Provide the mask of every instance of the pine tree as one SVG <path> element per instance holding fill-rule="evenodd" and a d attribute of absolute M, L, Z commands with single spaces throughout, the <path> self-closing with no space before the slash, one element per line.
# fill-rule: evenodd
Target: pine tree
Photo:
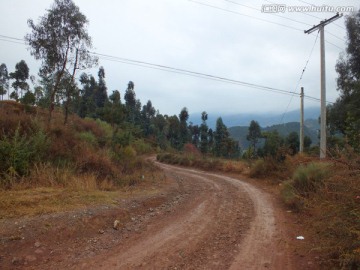
<path fill-rule="evenodd" d="M 25 61 L 21 60 L 20 62 L 16 64 L 15 69 L 15 71 L 9 74 L 10 79 L 12 79 L 15 81 L 12 83 L 12 87 L 16 90 L 15 91 L 11 93 L 11 97 L 15 99 L 17 102 L 23 95 L 23 91 L 29 91 L 29 86 L 27 82 L 29 78 L 29 69 Z M 20 89 L 20 98 L 18 92 Z"/>
<path fill-rule="evenodd" d="M 250 124 L 248 133 L 247 138 L 248 142 L 249 140 L 252 146 L 253 155 L 256 155 L 256 146 L 262 136 L 261 130 L 260 126 L 257 121 L 252 120 Z"/>
<path fill-rule="evenodd" d="M 203 154 L 206 154 L 208 151 L 209 144 L 208 131 L 208 127 L 206 122 L 208 118 L 208 114 L 204 111 L 201 116 L 202 122 L 202 123 L 200 126 L 200 149 Z"/>

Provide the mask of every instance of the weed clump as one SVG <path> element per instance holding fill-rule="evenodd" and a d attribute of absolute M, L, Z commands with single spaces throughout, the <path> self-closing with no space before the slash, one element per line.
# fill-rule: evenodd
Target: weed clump
<path fill-rule="evenodd" d="M 294 174 L 292 178 L 291 184 L 299 195 L 306 197 L 311 193 L 317 192 L 320 188 L 324 186 L 324 182 L 326 178 L 330 175 L 329 164 L 316 162 L 318 163 L 311 163 L 307 165 L 302 165 L 298 167 Z"/>
<path fill-rule="evenodd" d="M 306 165 L 301 165 L 297 168 L 293 174 L 292 179 L 286 181 L 282 183 L 281 195 L 284 202 L 289 206 L 295 210 L 300 211 L 304 206 L 305 198 L 307 198 L 311 195 L 319 191 L 325 184 L 325 179 L 330 176 L 329 164 L 317 162 L 313 162 Z"/>

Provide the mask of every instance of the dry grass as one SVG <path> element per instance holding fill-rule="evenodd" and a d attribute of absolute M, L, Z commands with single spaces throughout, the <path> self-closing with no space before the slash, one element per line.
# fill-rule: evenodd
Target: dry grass
<path fill-rule="evenodd" d="M 337 159 L 313 162 L 312 159 L 305 157 L 296 157 L 288 162 L 291 164 L 298 164 L 296 169 L 292 174 L 291 179 L 286 181 L 282 184 L 281 196 L 286 204 L 298 212 L 313 243 L 309 248 L 309 252 L 314 252 L 321 257 L 323 269 L 360 269 L 360 156 L 351 151 L 349 152 L 343 152 Z M 290 168 L 288 172 L 293 171 Z"/>
<path fill-rule="evenodd" d="M 112 204 L 116 203 L 115 199 L 119 197 L 117 191 L 107 192 L 96 190 L 90 192 L 87 190 L 73 190 L 59 187 L 53 188 L 39 187 L 41 188 L 35 188 L 18 190 L 4 191 L 0 191 L 0 219 L 24 216 L 32 216 L 41 214 L 71 210 L 91 205 L 106 204 Z"/>
<path fill-rule="evenodd" d="M 325 180 L 322 186 L 317 193 L 309 197 L 306 201 L 307 207 L 306 211 L 310 213 L 310 217 L 306 222 L 307 226 L 313 234 L 312 237 L 317 244 L 315 250 L 324 254 L 328 267 L 335 265 L 340 269 L 360 269 L 360 175 L 358 169 L 351 170 L 345 165 L 336 162 L 332 164 L 332 175 Z"/>
<path fill-rule="evenodd" d="M 153 171 L 149 168 L 136 175 L 126 176 L 118 180 L 125 184 L 120 187 L 109 180 L 105 179 L 99 183 L 96 176 L 90 174 L 76 175 L 69 171 L 51 168 L 47 165 L 42 165 L 38 170 L 44 172 L 40 175 L 32 175 L 36 183 L 31 183 L 25 182 L 17 184 L 10 190 L 0 190 L 0 219 L 24 216 L 31 216 L 48 213 L 68 211 L 93 205 L 110 205 L 117 204 L 119 200 L 133 196 L 140 196 L 153 195 L 159 192 L 159 188 L 165 183 L 166 179 L 165 175 L 158 169 Z M 134 184 L 130 186 L 127 182 L 131 180 Z"/>
<path fill-rule="evenodd" d="M 315 252 L 316 256 L 320 256 L 321 269 L 360 269 L 360 155 L 348 148 L 337 152 L 336 157 L 321 162 L 318 158 L 302 155 L 288 156 L 281 163 L 269 158 L 259 160 L 253 163 L 249 174 L 253 177 L 264 180 L 268 183 L 275 184 L 281 188 L 281 196 L 285 204 L 296 212 L 312 244 L 307 246 L 309 253 Z"/>
<path fill-rule="evenodd" d="M 196 154 L 195 155 L 187 153 L 183 154 L 162 153 L 157 155 L 157 160 L 161 162 L 178 165 L 190 167 L 194 167 L 206 170 L 227 172 L 240 173 L 244 172 L 247 166 L 243 161 L 228 160 L 224 159 L 207 157 Z"/>

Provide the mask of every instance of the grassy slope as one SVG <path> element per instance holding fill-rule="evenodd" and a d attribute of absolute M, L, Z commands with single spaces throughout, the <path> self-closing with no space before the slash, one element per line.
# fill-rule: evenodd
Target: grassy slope
<path fill-rule="evenodd" d="M 81 119 L 75 115 L 71 116 L 67 125 L 63 125 L 63 115 L 56 111 L 50 128 L 46 125 L 47 111 L 39 108 L 27 108 L 13 101 L 5 101 L 0 103 L 0 219 L 4 218 L 47 213 L 74 209 L 97 204 L 113 204 L 117 198 L 128 196 L 129 192 L 147 192 L 148 188 L 162 182 L 164 178 L 163 173 L 140 156 L 153 150 L 142 139 L 135 139 L 126 147 L 112 143 L 113 133 L 112 127 L 106 123 L 89 119 Z M 125 131 L 121 131 L 115 136 L 121 136 Z"/>

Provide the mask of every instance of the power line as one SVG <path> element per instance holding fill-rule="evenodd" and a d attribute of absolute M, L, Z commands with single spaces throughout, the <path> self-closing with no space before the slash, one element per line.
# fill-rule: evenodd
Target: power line
<path fill-rule="evenodd" d="M 205 3 L 196 1 L 194 0 L 189 0 L 187 1 L 192 2 L 201 5 L 216 9 L 231 13 L 246 17 L 261 21 L 277 25 L 291 29 L 299 31 L 303 31 L 302 29 L 279 23 L 270 21 L 246 14 L 230 10 L 215 6 Z"/>
<path fill-rule="evenodd" d="M 0 37 L 0 41 L 3 41 L 11 43 L 19 44 L 23 45 L 25 44 L 17 41 L 9 40 L 1 38 Z"/>
<path fill-rule="evenodd" d="M 118 62 L 128 64 L 136 65 L 148 68 L 156 69 L 176 73 L 196 77 L 224 82 L 239 85 L 266 91 L 275 92 L 290 95 L 295 94 L 292 92 L 277 88 L 250 83 L 242 81 L 227 78 L 208 74 L 204 73 L 197 72 L 184 69 L 176 68 L 168 66 L 157 64 L 136 60 L 103 54 L 98 53 L 94 52 L 89 52 L 92 54 L 102 58 L 106 60 Z"/>
<path fill-rule="evenodd" d="M 146 62 L 124 58 L 92 52 L 89 52 L 105 60 L 127 64 L 153 69 L 165 71 L 180 74 L 204 79 L 208 79 L 226 83 L 234 84 L 256 89 L 288 95 L 294 96 L 299 94 L 298 93 L 277 88 L 265 86 L 226 78 L 207 74 L 203 73 L 196 72 L 183 69 L 174 68 L 162 65 L 154 64 Z M 305 95 L 304 98 L 314 101 L 320 101 L 320 99 L 315 97 Z M 334 102 L 327 101 L 327 103 L 331 104 Z"/>
<path fill-rule="evenodd" d="M 281 26 L 294 30 L 303 32 L 303 29 L 298 28 L 287 25 L 274 22 L 256 17 L 242 13 L 235 11 L 211 5 L 206 3 L 200 2 L 193 0 L 187 0 L 190 2 L 196 3 L 196 4 L 205 6 L 216 9 L 226 12 L 233 13 L 233 14 L 247 17 L 261 21 L 277 25 Z M 340 49 L 341 50 L 343 50 L 344 49 L 340 47 L 333 43 L 326 40 L 324 41 Z M 267 2 L 272 3 L 274 3 L 273 2 L 266 0 Z M 223 1 L 228 1 L 226 0 L 225 0 Z M 305 23 L 304 23 L 302 24 L 307 24 Z"/>
<path fill-rule="evenodd" d="M 267 13 L 270 15 L 278 17 L 295 22 L 301 24 L 309 26 L 311 26 L 311 24 L 306 23 L 289 18 L 275 13 Z M 236 5 L 245 7 L 251 9 L 261 12 L 261 9 L 256 8 L 242 4 L 229 0 L 223 0 L 223 1 L 231 3 Z"/>
<path fill-rule="evenodd" d="M 25 40 L 23 39 L 17 38 L 4 35 L 0 35 L 1 38 L 5 38 L 14 40 L 23 41 Z"/>
<path fill-rule="evenodd" d="M 331 33 L 327 31 L 325 31 L 326 33 L 342 41 L 346 42 L 346 40 L 345 39 Z"/>
<path fill-rule="evenodd" d="M 299 79 L 295 88 L 294 92 L 297 93 L 297 90 L 300 83 L 303 77 L 303 76 L 308 64 L 313 52 L 315 46 L 317 42 L 319 34 L 319 31 L 316 37 L 315 41 L 312 47 L 308 58 L 302 71 Z M 282 123 L 290 105 L 294 96 L 295 95 L 292 95 L 286 108 L 282 116 L 280 123 Z"/>
<path fill-rule="evenodd" d="M 282 94 L 291 95 L 295 95 L 298 93 L 277 88 L 251 83 L 246 82 L 209 74 L 192 71 L 184 69 L 176 68 L 164 65 L 156 64 L 148 62 L 137 60 L 120 57 L 88 51 L 88 53 L 95 55 L 105 60 L 127 64 L 148 68 L 180 74 L 195 77 L 206 79 L 243 86 L 260 90 Z M 311 99 L 316 101 L 320 101 L 320 99 L 314 97 L 306 96 L 306 98 Z M 0 35 L 7 38 L 7 39 L 20 40 L 20 39 L 12 37 Z M 21 43 L 24 45 L 26 43 Z"/>

